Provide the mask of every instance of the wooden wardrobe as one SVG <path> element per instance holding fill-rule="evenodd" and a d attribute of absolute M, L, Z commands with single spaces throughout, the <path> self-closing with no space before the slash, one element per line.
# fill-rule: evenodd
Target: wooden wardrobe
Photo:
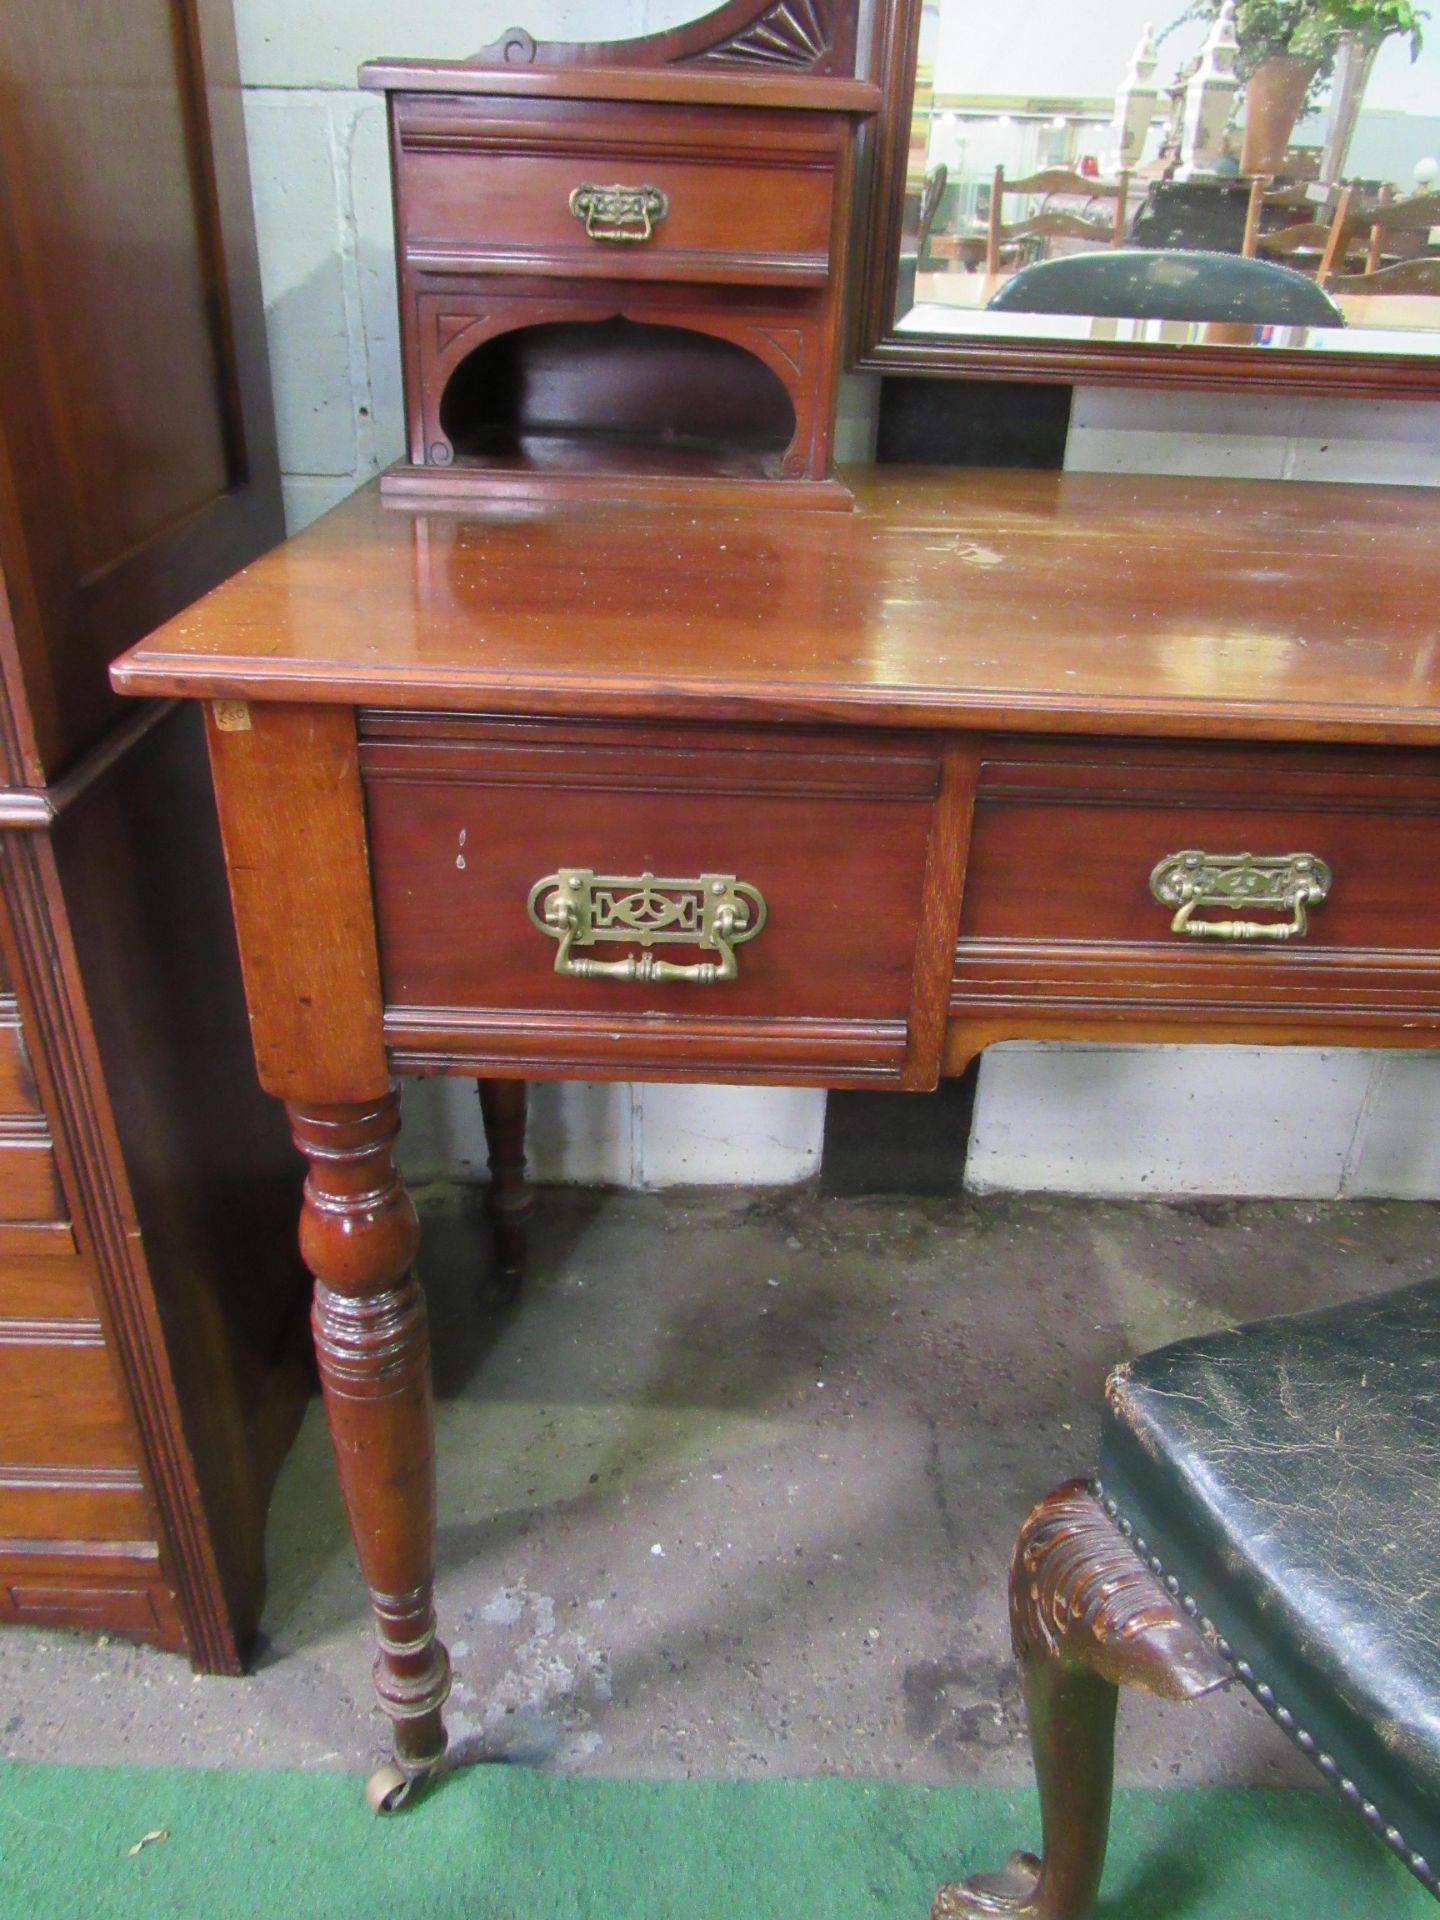
<path fill-rule="evenodd" d="M 307 1393 L 306 1286 L 293 1245 L 299 1174 L 280 1111 L 256 1088 L 204 754 L 194 712 L 118 700 L 106 682 L 109 659 L 281 537 L 282 517 L 230 0 L 135 0 L 104 8 L 79 0 L 0 0 L 0 968 L 0 1620 L 99 1627 L 184 1652 L 204 1670 L 238 1671 L 260 1611 L 264 1507 Z"/>

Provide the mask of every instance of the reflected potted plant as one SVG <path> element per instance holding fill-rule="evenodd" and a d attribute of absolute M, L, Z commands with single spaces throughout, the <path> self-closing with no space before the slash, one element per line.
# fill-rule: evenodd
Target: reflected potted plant
<path fill-rule="evenodd" d="M 1340 179 L 1374 60 L 1383 42 L 1393 37 L 1407 37 L 1412 63 L 1423 45 L 1422 23 L 1429 17 L 1406 0 L 1326 0 L 1326 11 L 1338 28 L 1338 41 L 1325 130 L 1321 177 L 1327 181 Z"/>
<path fill-rule="evenodd" d="M 1273 174 L 1279 169 L 1300 113 L 1316 108 L 1344 50 L 1357 48 L 1355 61 L 1346 51 L 1343 68 L 1358 64 L 1358 49 L 1369 49 L 1354 97 L 1344 141 L 1346 147 L 1374 53 L 1384 40 L 1398 34 L 1410 36 L 1412 58 L 1419 52 L 1424 14 L 1408 0 L 1236 0 L 1235 17 L 1238 51 L 1235 70 L 1244 87 L 1245 120 L 1240 165 L 1242 175 Z M 1222 0 L 1191 0 L 1166 33 L 1193 21 L 1212 22 L 1220 12 Z M 1338 163 L 1324 166 L 1324 177 L 1336 178 Z M 1327 124 L 1326 153 L 1328 163 L 1332 142 Z M 1336 116 L 1332 99 L 1331 125 Z"/>
<path fill-rule="evenodd" d="M 1234 17 L 1238 47 L 1235 70 L 1244 88 L 1245 121 L 1239 165 L 1242 175 L 1274 174 L 1279 168 L 1300 112 L 1315 105 L 1333 68 L 1340 30 L 1331 17 L 1328 0 L 1236 0 Z M 1213 21 L 1221 11 L 1222 0 L 1191 0 L 1166 33 L 1194 21 Z"/>
<path fill-rule="evenodd" d="M 1236 19 L 1240 50 L 1236 69 L 1244 84 L 1245 115 L 1239 169 L 1245 175 L 1272 175 L 1279 172 L 1296 123 L 1307 105 L 1311 106 L 1332 71 L 1338 36 L 1325 6 L 1310 0 L 1239 0 Z"/>

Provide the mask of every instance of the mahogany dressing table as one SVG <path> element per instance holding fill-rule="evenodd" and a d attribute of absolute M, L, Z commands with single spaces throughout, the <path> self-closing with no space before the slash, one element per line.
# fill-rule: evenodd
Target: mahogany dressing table
<path fill-rule="evenodd" d="M 395 512 L 369 488 L 127 653 L 112 670 L 121 691 L 203 701 L 260 1082 L 284 1103 L 309 1172 L 299 1234 L 315 1282 L 314 1331 L 341 1483 L 378 1627 L 377 1692 L 395 1727 L 397 1770 L 375 1788 L 392 1803 L 440 1760 L 448 1669 L 433 1614 L 434 1489 L 425 1305 L 413 1272 L 416 1219 L 393 1160 L 400 1072 L 481 1076 L 513 1226 L 522 1083 L 565 1076 L 927 1088 L 1006 1036 L 1436 1046 L 1440 1026 L 1440 528 L 1433 496 L 1408 490 L 1012 473 L 939 473 L 852 473 L 855 513 L 490 501 L 456 514 Z"/>

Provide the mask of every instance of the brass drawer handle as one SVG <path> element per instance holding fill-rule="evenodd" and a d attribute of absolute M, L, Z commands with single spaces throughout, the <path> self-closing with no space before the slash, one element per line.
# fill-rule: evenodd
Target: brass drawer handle
<path fill-rule="evenodd" d="M 554 971 L 568 977 L 710 985 L 738 978 L 735 948 L 757 936 L 767 921 L 767 905 L 758 890 L 730 875 L 707 874 L 688 879 L 603 875 L 587 869 L 564 869 L 540 879 L 531 890 L 527 907 L 532 924 L 559 943 Z M 601 942 L 638 941 L 643 952 L 614 962 L 576 956 L 572 949 Z M 710 948 L 720 960 L 680 964 L 657 959 L 650 949 L 660 943 Z"/>
<path fill-rule="evenodd" d="M 1165 857 L 1152 870 L 1149 883 L 1152 896 L 1163 905 L 1175 909 L 1171 924 L 1172 933 L 1229 941 L 1286 941 L 1303 937 L 1308 929 L 1308 910 L 1323 903 L 1332 885 L 1332 872 L 1324 861 L 1309 852 L 1282 856 L 1216 855 L 1188 849 Z M 1192 916 L 1202 907 L 1236 908 L 1244 906 L 1269 908 L 1291 914 L 1290 920 L 1265 922 L 1246 920 L 1199 920 Z"/>
<path fill-rule="evenodd" d="M 587 236 L 598 243 L 642 244 L 652 237 L 655 226 L 669 214 L 669 200 L 663 190 L 652 185 L 628 186 L 617 184 L 605 186 L 585 182 L 572 192 L 569 203 L 572 214 L 583 223 Z"/>

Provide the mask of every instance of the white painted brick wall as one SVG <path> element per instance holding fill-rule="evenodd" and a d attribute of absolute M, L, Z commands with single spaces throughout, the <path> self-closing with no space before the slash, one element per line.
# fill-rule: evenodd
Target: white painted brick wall
<path fill-rule="evenodd" d="M 329 508 L 400 454 L 403 438 L 389 184 L 382 103 L 354 86 L 359 63 L 378 54 L 463 57 L 520 23 L 540 37 L 621 37 L 675 25 L 703 10 L 699 0 L 473 0 L 234 0 L 288 517 L 293 530 Z M 1440 1131 L 1427 1124 L 1438 1071 L 1429 1057 L 1252 1049 L 1042 1048 L 1021 1044 L 991 1051 L 982 1068 L 970 1176 L 976 1186 L 1115 1192 L 1440 1195 Z M 1067 464 L 1081 469 L 1440 483 L 1440 442 L 1432 409 L 1416 406 L 1103 391 L 1077 391 Z M 818 1166 L 825 1096 L 807 1091 L 660 1087 L 544 1086 L 535 1090 L 530 1147 L 538 1178 L 625 1185 L 803 1180 Z M 475 1100 L 467 1082 L 430 1081 L 407 1087 L 404 1159 L 412 1176 L 479 1177 L 485 1160 Z M 838 446 L 842 458 L 866 459 L 873 445 L 875 383 L 852 378 L 842 385 Z"/>

